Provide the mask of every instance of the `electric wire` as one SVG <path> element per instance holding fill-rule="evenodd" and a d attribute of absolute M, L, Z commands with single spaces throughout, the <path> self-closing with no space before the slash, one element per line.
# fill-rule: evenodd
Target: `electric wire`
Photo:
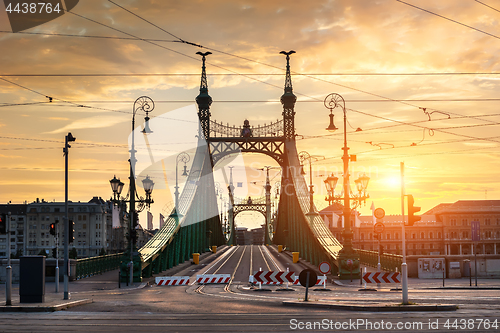
<path fill-rule="evenodd" d="M 489 8 L 498 12 L 500 12 L 500 10 L 499 10 L 484 3 L 480 1 L 476 0 L 475 1 L 487 7 L 489 7 Z"/>
<path fill-rule="evenodd" d="M 127 35 L 133 37 L 138 38 L 143 41 L 147 41 L 145 39 L 138 37 L 118 29 L 114 28 L 102 23 L 97 21 L 75 13 L 73 12 L 68 12 L 77 16 L 103 26 Z M 372 95 L 380 98 L 387 99 L 393 101 L 398 101 L 390 98 L 389 98 L 362 90 L 350 87 L 344 85 L 321 79 L 315 78 L 315 79 L 335 85 Z M 150 43 L 168 50 L 185 56 L 192 59 L 198 59 L 196 58 L 182 53 L 162 46 L 152 42 L 148 42 Z M 282 68 L 275 66 L 263 63 L 250 59 L 243 57 L 239 57 L 249 61 L 255 62 L 275 68 L 282 70 Z M 42 95 L 44 95 L 31 89 L 27 88 L 15 83 L 0 77 L 0 79 L 23 88 L 27 89 Z M 245 76 L 245 74 L 237 73 L 235 71 L 229 70 L 220 66 L 211 65 L 233 73 L 238 75 Z M 278 85 L 271 84 L 264 81 L 251 78 L 252 79 L 265 84 L 276 87 L 282 89 Z M 415 105 L 405 102 L 399 101 L 401 103 L 411 106 L 415 107 L 420 108 L 419 106 Z M 359 111 L 351 110 L 360 113 L 371 116 L 375 116 L 370 114 Z M 192 43 L 189 43 L 196 46 L 202 47 L 203 46 Z M 394 122 L 405 123 L 399 121 L 391 120 L 389 121 L 396 121 Z M 119 7 L 125 10 L 127 9 L 117 5 Z M 229 55 L 236 56 L 229 53 L 224 53 Z M 300 95 L 311 98 L 308 96 L 303 94 Z M 105 110 L 107 109 L 101 108 L 95 108 L 98 109 Z M 450 133 L 448 134 L 459 135 L 455 133 Z M 171 34 L 173 36 L 183 41 L 183 40 Z M 149 21 L 145 20 L 151 24 L 155 25 Z M 121 112 L 116 110 L 112 110 L 116 112 Z M 482 140 L 481 138 L 477 138 L 478 140 Z M 403 1 L 397 0 L 398 1 L 404 3 Z M 116 5 L 114 2 L 110 1 L 112 3 Z M 84 106 L 79 105 L 80 108 Z M 134 15 L 139 17 L 138 15 L 134 14 Z M 218 50 L 213 50 L 218 52 Z M 64 101 L 70 103 L 72 102 Z M 133 13 L 127 10 L 128 12 Z M 315 77 L 308 76 L 313 78 Z"/>
<path fill-rule="evenodd" d="M 401 0 L 396 0 L 396 1 L 401 3 L 412 7 L 428 13 L 444 19 L 460 25 L 471 29 L 495 38 L 500 39 L 500 36 L 495 35 L 479 29 L 473 27 L 460 22 L 446 17 L 442 15 L 433 12 L 422 8 L 403 1 Z"/>

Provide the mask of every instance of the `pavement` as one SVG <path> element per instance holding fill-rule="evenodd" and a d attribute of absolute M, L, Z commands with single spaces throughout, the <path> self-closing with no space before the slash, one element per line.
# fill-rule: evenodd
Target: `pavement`
<path fill-rule="evenodd" d="M 45 287 L 44 303 L 20 303 L 19 284 L 12 284 L 12 305 L 5 305 L 4 301 L 0 306 L 0 312 L 50 312 L 62 310 L 81 305 L 99 301 L 99 295 L 102 291 L 122 293 L 138 290 L 155 283 L 153 277 L 145 279 L 140 283 L 129 285 L 122 282 L 119 286 L 118 279 L 118 269 L 109 272 L 70 282 L 68 288 L 70 295 L 68 300 L 63 299 L 64 283 L 59 283 L 59 292 L 55 293 L 55 282 L 46 282 Z M 389 311 L 455 311 L 458 307 L 452 304 L 419 304 L 405 305 L 388 302 L 375 302 L 368 304 L 364 302 L 348 301 L 315 301 L 311 302 L 297 301 L 282 301 L 283 306 L 298 307 L 311 307 L 329 309 L 337 309 L 357 311 L 370 311 L 374 312 Z M 468 278 L 456 279 L 446 279 L 444 288 L 442 279 L 425 279 L 409 278 L 409 290 L 442 289 L 467 289 L 500 290 L 500 279 L 478 279 L 478 285 L 476 288 L 474 278 L 471 286 Z M 216 254 L 209 252 L 200 255 L 200 265 L 194 266 L 189 260 L 169 270 L 162 272 L 157 276 L 188 275 L 192 276 L 223 254 L 230 247 L 220 247 Z M 327 280 L 332 283 L 334 288 L 348 290 L 354 292 L 366 288 L 357 280 L 339 280 L 331 277 Z M 396 286 L 383 284 L 375 290 L 376 286 L 366 286 L 370 290 L 384 292 L 393 291 Z M 0 299 L 5 299 L 5 288 L 0 288 Z M 302 261 L 303 266 L 311 266 L 310 264 Z"/>

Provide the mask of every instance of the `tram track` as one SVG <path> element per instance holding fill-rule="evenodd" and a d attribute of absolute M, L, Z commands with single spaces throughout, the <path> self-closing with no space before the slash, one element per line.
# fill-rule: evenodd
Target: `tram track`
<path fill-rule="evenodd" d="M 242 265 L 243 259 L 247 250 L 249 255 L 249 275 L 253 275 L 253 266 L 256 259 L 260 260 L 261 257 L 266 267 L 270 272 L 273 265 L 276 270 L 280 270 L 280 266 L 274 259 L 267 248 L 262 245 L 257 245 L 258 252 L 260 256 L 254 256 L 254 250 L 255 246 L 249 245 L 240 246 L 230 253 L 221 264 L 222 258 L 216 262 L 213 263 L 205 272 L 205 274 L 217 267 L 211 274 L 215 274 L 219 272 L 238 251 L 242 246 L 243 248 L 236 264 L 232 270 L 230 280 L 223 288 L 224 292 L 236 295 L 248 297 L 249 295 L 232 291 L 231 287 L 235 281 L 235 276 Z M 196 293 L 208 295 L 214 295 L 204 291 L 205 285 L 199 285 L 195 290 Z"/>

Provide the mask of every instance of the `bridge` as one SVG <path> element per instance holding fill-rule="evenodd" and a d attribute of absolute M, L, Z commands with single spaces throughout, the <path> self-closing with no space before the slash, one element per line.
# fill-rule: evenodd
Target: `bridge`
<path fill-rule="evenodd" d="M 301 165 L 295 139 L 295 109 L 296 97 L 293 92 L 290 65 L 290 55 L 295 52 L 282 52 L 286 57 L 286 68 L 284 92 L 280 99 L 283 107 L 281 120 L 265 125 L 251 125 L 247 119 L 242 126 L 231 126 L 212 120 L 210 109 L 212 99 L 208 92 L 208 87 L 205 61 L 210 52 L 204 53 L 198 52 L 202 58 L 202 68 L 199 94 L 196 98 L 199 123 L 198 143 L 194 157 L 192 167 L 178 202 L 167 218 L 163 226 L 148 243 L 138 250 L 140 261 L 134 263 L 134 281 L 140 281 L 142 277 L 149 277 L 191 259 L 192 254 L 210 251 L 211 246 L 235 245 L 234 217 L 243 210 L 253 210 L 261 213 L 266 217 L 265 242 L 283 245 L 287 250 L 300 252 L 301 257 L 315 265 L 323 261 L 329 262 L 335 273 L 340 272 L 340 278 L 349 278 L 345 259 L 339 260 L 339 254 L 343 247 L 326 226 L 316 209 L 311 209 L 310 195 L 307 184 L 301 172 Z M 270 207 L 270 194 L 269 173 L 266 182 L 266 197 L 259 203 L 234 202 L 232 176 L 228 185 L 229 197 L 229 231 L 224 230 L 217 204 L 213 171 L 217 164 L 226 157 L 237 153 L 255 153 L 264 154 L 274 159 L 281 169 L 281 187 L 277 212 L 272 219 Z M 372 260 L 374 254 L 361 250 L 350 263 L 350 276 L 359 277 L 359 260 Z M 123 269 L 122 278 L 126 278 L 127 270 Z"/>

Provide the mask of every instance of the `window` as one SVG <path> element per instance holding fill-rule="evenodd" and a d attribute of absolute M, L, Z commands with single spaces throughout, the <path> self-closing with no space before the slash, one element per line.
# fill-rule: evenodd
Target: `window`
<path fill-rule="evenodd" d="M 486 220 L 485 218 L 485 225 L 491 225 L 491 221 L 488 217 Z"/>
<path fill-rule="evenodd" d="M 424 232 L 421 232 L 421 237 L 419 238 L 424 239 L 425 237 L 425 236 Z"/>
<path fill-rule="evenodd" d="M 462 224 L 463 226 L 467 226 L 468 224 L 468 220 L 466 219 L 462 219 Z"/>
<path fill-rule="evenodd" d="M 433 232 L 430 232 L 429 234 L 429 238 L 432 239 L 433 239 Z"/>
<path fill-rule="evenodd" d="M 390 235 L 388 232 L 386 235 L 386 239 L 389 240 L 391 239 Z"/>

